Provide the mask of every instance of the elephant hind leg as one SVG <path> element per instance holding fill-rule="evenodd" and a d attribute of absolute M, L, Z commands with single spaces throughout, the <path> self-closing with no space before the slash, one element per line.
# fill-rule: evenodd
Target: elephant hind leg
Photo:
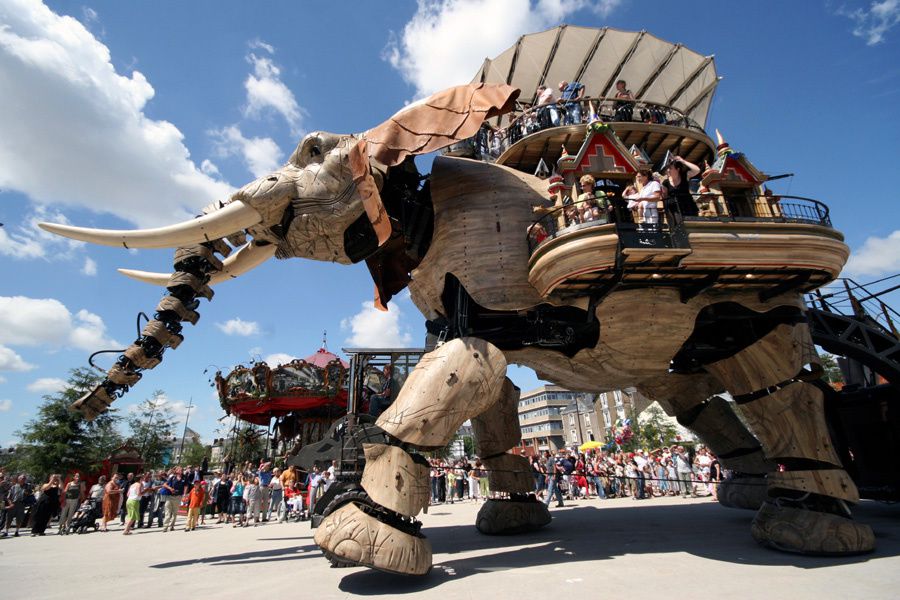
<path fill-rule="evenodd" d="M 804 381 L 812 373 L 805 365 L 817 362 L 807 325 L 779 326 L 755 343 L 729 358 L 707 365 L 706 369 L 717 376 L 730 390 L 744 420 L 762 444 L 766 456 L 784 468 L 768 474 L 768 500 L 759 510 L 752 526 L 752 534 L 758 542 L 776 549 L 807 554 L 854 554 L 874 549 L 874 535 L 870 527 L 852 520 L 848 505 L 858 502 L 859 496 L 855 485 L 844 470 L 833 447 L 824 417 L 823 394 L 817 387 Z"/>
<path fill-rule="evenodd" d="M 490 491 L 496 496 L 485 501 L 476 518 L 476 528 L 483 534 L 514 534 L 536 530 L 550 523 L 551 517 L 545 504 L 537 500 L 534 495 L 534 473 L 528 458 L 506 452 L 520 443 L 521 435 L 517 412 L 520 391 L 506 378 L 496 402 L 479 416 L 472 419 L 476 451 L 487 471 Z M 498 499 L 497 494 L 507 496 Z"/>

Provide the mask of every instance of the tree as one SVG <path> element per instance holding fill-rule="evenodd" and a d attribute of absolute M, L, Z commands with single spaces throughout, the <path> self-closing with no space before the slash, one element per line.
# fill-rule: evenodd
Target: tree
<path fill-rule="evenodd" d="M 182 454 L 180 462 L 184 464 L 195 465 L 201 465 L 204 459 L 208 459 L 210 455 L 210 448 L 198 442 L 192 440 L 190 441 L 186 441 Z"/>
<path fill-rule="evenodd" d="M 165 393 L 161 390 L 156 390 L 152 396 L 139 405 L 138 410 L 129 417 L 127 421 L 129 429 L 129 441 L 139 452 L 144 462 L 145 468 L 157 468 L 163 466 L 171 450 L 171 442 L 174 436 L 175 422 L 174 416 L 165 404 Z"/>
<path fill-rule="evenodd" d="M 636 419 L 638 426 L 635 435 L 639 445 L 650 450 L 670 445 L 676 441 L 677 429 L 671 422 L 661 407 L 654 402 Z"/>
<path fill-rule="evenodd" d="M 835 356 L 824 352 L 819 356 L 824 371 L 823 378 L 828 384 L 844 383 L 843 373 L 839 367 Z"/>
<path fill-rule="evenodd" d="M 102 380 L 101 376 L 86 368 L 71 369 L 65 389 L 51 395 L 45 395 L 43 404 L 39 407 L 37 417 L 27 423 L 17 434 L 21 442 L 11 466 L 16 470 L 25 472 L 39 479 L 44 479 L 51 473 L 67 474 L 74 471 L 89 473 L 98 469 L 104 459 L 123 443 L 115 426 L 120 419 L 112 409 L 89 421 L 81 414 L 70 409 L 70 405 L 90 390 Z"/>

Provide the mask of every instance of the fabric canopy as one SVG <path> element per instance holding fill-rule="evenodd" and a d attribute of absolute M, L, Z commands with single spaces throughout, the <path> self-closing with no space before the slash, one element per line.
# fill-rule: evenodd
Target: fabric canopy
<path fill-rule="evenodd" d="M 615 80 L 624 79 L 637 99 L 672 106 L 705 127 L 711 100 L 719 79 L 712 56 L 704 56 L 681 45 L 662 40 L 645 31 L 630 32 L 609 28 L 596 28 L 562 25 L 545 31 L 521 36 L 515 44 L 493 59 L 486 59 L 472 82 L 509 84 L 522 90 L 522 102 L 533 103 L 535 90 L 542 83 L 556 91 L 559 81 L 577 81 L 585 85 L 585 95 L 595 97 L 615 95 Z"/>

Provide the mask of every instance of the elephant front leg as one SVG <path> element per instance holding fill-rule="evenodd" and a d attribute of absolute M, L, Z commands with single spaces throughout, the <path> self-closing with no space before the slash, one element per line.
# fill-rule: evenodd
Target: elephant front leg
<path fill-rule="evenodd" d="M 527 458 L 506 452 L 521 442 L 521 431 L 518 420 L 518 404 L 520 391 L 506 378 L 497 401 L 479 416 L 472 419 L 472 425 L 475 436 L 475 448 L 488 473 L 489 489 L 496 494 L 503 494 L 506 498 L 491 498 L 483 504 L 476 518 L 476 528 L 484 534 L 512 534 L 535 530 L 548 524 L 552 520 L 546 505 L 534 497 L 534 472 Z"/>
<path fill-rule="evenodd" d="M 431 566 L 432 558 L 430 543 L 419 531 L 414 517 L 427 506 L 429 495 L 428 469 L 422 458 L 410 454 L 398 447 L 381 444 L 366 444 L 365 449 L 366 462 L 361 483 L 364 491 L 325 515 L 315 534 L 315 541 L 333 563 L 360 565 L 400 574 L 419 575 L 427 573 Z M 377 425 L 394 439 L 408 447 L 429 450 L 446 446 L 464 422 L 480 414 L 496 401 L 504 384 L 506 361 L 501 351 L 487 342 L 472 337 L 452 340 L 424 356 L 410 375 L 395 401 L 378 419 Z"/>
<path fill-rule="evenodd" d="M 731 357 L 706 366 L 707 370 L 715 374 L 731 392 L 745 421 L 761 443 L 767 457 L 785 469 L 768 474 L 768 499 L 759 510 L 752 526 L 753 537 L 760 543 L 781 550 L 809 554 L 853 554 L 874 549 L 874 535 L 870 527 L 852 520 L 848 506 L 859 501 L 859 495 L 855 485 L 843 469 L 833 448 L 824 418 L 823 393 L 805 380 L 816 376 L 804 366 L 818 363 L 807 325 L 779 325 L 762 339 Z"/>

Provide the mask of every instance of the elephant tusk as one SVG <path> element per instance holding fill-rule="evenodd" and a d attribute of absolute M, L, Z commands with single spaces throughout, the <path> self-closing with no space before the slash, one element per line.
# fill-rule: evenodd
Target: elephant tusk
<path fill-rule="evenodd" d="M 164 248 L 184 246 L 215 240 L 260 223 L 262 218 L 254 208 L 236 199 L 218 210 L 191 220 L 159 228 L 138 230 L 109 230 L 85 228 L 51 223 L 38 223 L 42 229 L 61 236 L 81 241 L 110 246 L 123 246 L 127 248 Z"/>
<path fill-rule="evenodd" d="M 222 262 L 223 266 L 221 270 L 212 273 L 208 285 L 215 285 L 224 281 L 235 278 L 255 268 L 272 257 L 275 253 L 277 248 L 276 244 L 258 245 L 252 242 L 243 246 Z M 170 280 L 171 274 L 119 268 L 118 271 L 129 278 L 154 285 L 165 287 Z"/>

